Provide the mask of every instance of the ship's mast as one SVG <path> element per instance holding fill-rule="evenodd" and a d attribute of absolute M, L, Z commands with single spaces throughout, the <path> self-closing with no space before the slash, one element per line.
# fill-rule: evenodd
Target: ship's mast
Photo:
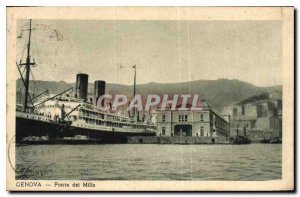
<path fill-rule="evenodd" d="M 29 33 L 29 37 L 27 47 L 27 54 L 26 63 L 22 64 L 26 66 L 25 69 L 26 69 L 25 82 L 25 92 L 24 107 L 24 111 L 26 111 L 27 107 L 28 100 L 28 96 L 29 92 L 28 93 L 29 88 L 30 72 L 30 67 L 31 65 L 35 65 L 35 63 L 34 62 L 30 62 L 30 52 L 31 36 L 31 18 L 30 20 Z"/>

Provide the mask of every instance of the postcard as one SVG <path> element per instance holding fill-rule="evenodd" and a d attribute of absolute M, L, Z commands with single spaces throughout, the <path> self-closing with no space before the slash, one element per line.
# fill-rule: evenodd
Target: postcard
<path fill-rule="evenodd" d="M 7 191 L 290 191 L 294 189 L 294 7 L 7 7 Z"/>

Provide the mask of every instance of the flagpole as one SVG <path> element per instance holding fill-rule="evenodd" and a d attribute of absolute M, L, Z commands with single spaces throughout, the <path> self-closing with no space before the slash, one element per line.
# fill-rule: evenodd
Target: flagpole
<path fill-rule="evenodd" d="M 134 68 L 134 80 L 133 95 L 133 100 L 135 98 L 136 92 L 136 65 L 135 65 L 131 68 Z M 135 109 L 133 109 L 133 113 L 132 114 L 134 118 L 135 115 Z"/>
<path fill-rule="evenodd" d="M 133 66 L 134 70 L 134 84 L 133 97 L 134 98 L 136 94 L 136 65 Z"/>

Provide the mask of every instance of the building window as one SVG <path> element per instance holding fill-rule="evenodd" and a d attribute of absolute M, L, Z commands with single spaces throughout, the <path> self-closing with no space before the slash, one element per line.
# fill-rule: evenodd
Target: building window
<path fill-rule="evenodd" d="M 200 116 L 200 120 L 203 121 L 204 121 L 204 114 L 201 114 Z"/>
<path fill-rule="evenodd" d="M 162 122 L 165 122 L 166 116 L 164 115 L 162 115 Z"/>
<path fill-rule="evenodd" d="M 165 135 L 165 127 L 162 127 L 162 135 Z"/>
<path fill-rule="evenodd" d="M 237 116 L 237 109 L 235 108 L 233 108 L 233 116 Z"/>
<path fill-rule="evenodd" d="M 242 106 L 242 115 L 245 115 L 245 108 L 246 107 Z"/>
<path fill-rule="evenodd" d="M 188 118 L 188 115 L 179 115 L 179 122 L 187 122 Z"/>
<path fill-rule="evenodd" d="M 204 127 L 201 127 L 200 130 L 200 136 L 204 136 Z"/>

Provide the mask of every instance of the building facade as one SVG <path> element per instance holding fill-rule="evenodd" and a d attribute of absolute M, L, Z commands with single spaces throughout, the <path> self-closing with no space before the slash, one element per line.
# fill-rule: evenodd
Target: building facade
<path fill-rule="evenodd" d="M 259 141 L 265 139 L 277 137 L 281 138 L 282 134 L 282 99 L 274 98 L 274 94 L 270 94 L 270 98 L 248 103 L 241 105 L 237 105 L 229 106 L 224 108 L 223 114 L 227 114 L 230 118 L 230 136 L 242 135 L 246 135 L 254 141 L 258 140 Z"/>
<path fill-rule="evenodd" d="M 229 124 L 224 118 L 220 116 L 216 113 L 204 102 L 199 109 L 195 110 L 180 110 L 177 106 L 175 110 L 171 110 L 171 108 L 167 108 L 163 110 L 159 108 L 154 112 L 156 116 L 157 136 L 188 136 L 209 137 L 213 138 L 222 136 L 227 138 L 230 134 L 229 129 Z"/>

